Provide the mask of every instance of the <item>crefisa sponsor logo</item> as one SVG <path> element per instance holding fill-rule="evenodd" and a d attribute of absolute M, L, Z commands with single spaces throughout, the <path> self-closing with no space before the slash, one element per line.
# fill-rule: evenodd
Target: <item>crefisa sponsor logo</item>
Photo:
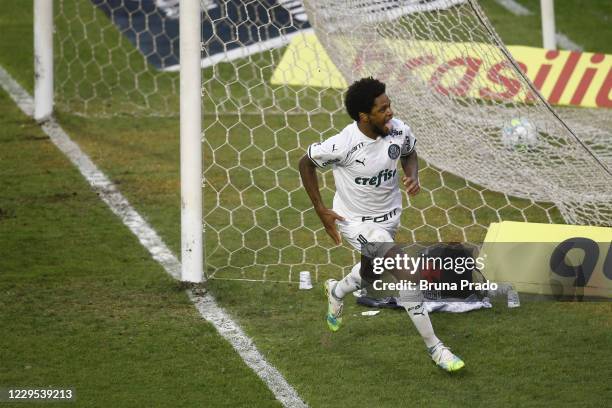
<path fill-rule="evenodd" d="M 356 177 L 354 180 L 355 183 L 359 185 L 368 185 L 376 187 L 380 187 L 381 183 L 386 182 L 393 179 L 396 175 L 397 169 L 392 170 L 390 169 L 382 169 L 377 175 L 370 177 Z M 398 153 L 399 156 L 399 150 Z"/>

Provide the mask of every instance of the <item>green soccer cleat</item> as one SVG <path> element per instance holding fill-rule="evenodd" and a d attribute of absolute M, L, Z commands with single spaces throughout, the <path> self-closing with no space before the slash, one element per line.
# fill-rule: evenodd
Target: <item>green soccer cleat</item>
<path fill-rule="evenodd" d="M 328 302 L 328 308 L 327 312 L 326 317 L 327 324 L 330 330 L 334 332 L 338 331 L 342 322 L 342 314 L 343 302 L 335 298 L 332 293 L 333 289 L 337 283 L 337 281 L 333 279 L 328 279 L 325 283 L 325 292 Z"/>
<path fill-rule="evenodd" d="M 448 347 L 444 346 L 442 342 L 441 342 L 427 350 L 431 356 L 432 359 L 437 366 L 446 371 L 450 373 L 458 371 L 464 367 L 465 363 L 457 356 L 452 353 Z"/>

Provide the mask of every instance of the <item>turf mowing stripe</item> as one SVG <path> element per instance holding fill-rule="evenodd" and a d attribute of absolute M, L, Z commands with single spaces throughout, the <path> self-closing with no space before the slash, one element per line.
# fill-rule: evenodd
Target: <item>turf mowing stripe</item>
<path fill-rule="evenodd" d="M 43 130 L 51 140 L 69 159 L 78 169 L 98 195 L 134 234 L 157 262 L 175 279 L 180 279 L 181 267 L 179 260 L 169 249 L 157 233 L 129 203 L 116 187 L 67 134 L 53 118 L 41 124 Z M 251 339 L 245 334 L 241 328 L 216 302 L 213 296 L 208 293 L 197 295 L 187 289 L 188 295 L 203 318 L 212 324 L 221 336 L 227 340 L 251 369 L 262 379 L 280 402 L 286 407 L 307 407 L 295 390 L 275 367 L 268 363 L 258 350 Z M 0 84 L 23 112 L 30 117 L 33 117 L 34 100 L 0 65 Z"/>

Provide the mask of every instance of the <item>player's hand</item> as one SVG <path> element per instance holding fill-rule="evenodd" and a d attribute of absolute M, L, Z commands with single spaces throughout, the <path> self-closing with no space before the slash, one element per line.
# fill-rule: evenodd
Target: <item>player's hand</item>
<path fill-rule="evenodd" d="M 340 245 L 341 241 L 340 235 L 336 228 L 335 223 L 337 221 L 344 221 L 345 219 L 330 209 L 325 208 L 321 208 L 316 210 L 317 214 L 319 217 L 325 229 L 328 234 L 334 241 L 336 245 Z"/>
<path fill-rule="evenodd" d="M 407 193 L 412 196 L 417 195 L 420 191 L 420 184 L 418 178 L 419 177 L 411 177 L 405 176 L 402 178 L 402 182 L 405 188 Z"/>

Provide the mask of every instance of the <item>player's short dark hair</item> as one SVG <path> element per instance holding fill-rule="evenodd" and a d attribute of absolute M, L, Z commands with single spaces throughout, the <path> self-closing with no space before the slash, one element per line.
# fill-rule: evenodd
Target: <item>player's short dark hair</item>
<path fill-rule="evenodd" d="M 350 85 L 345 96 L 345 105 L 347 112 L 352 119 L 359 122 L 359 112 L 369 113 L 373 107 L 375 99 L 386 91 L 386 85 L 382 82 L 371 77 L 367 77 L 359 80 Z"/>

